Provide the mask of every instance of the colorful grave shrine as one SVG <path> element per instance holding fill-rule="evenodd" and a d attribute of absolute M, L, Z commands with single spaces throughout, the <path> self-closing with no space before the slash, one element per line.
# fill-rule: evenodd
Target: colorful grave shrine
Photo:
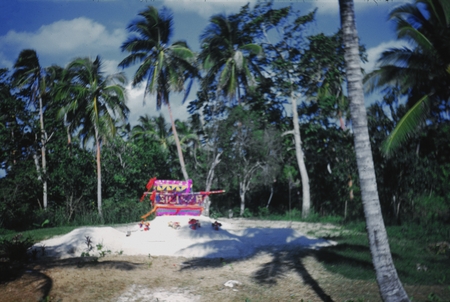
<path fill-rule="evenodd" d="M 224 193 L 224 190 L 220 190 L 204 192 L 192 192 L 192 180 L 183 181 L 177 180 L 160 180 L 152 177 L 146 185 L 147 192 L 145 192 L 141 198 L 141 202 L 147 197 L 149 197 L 152 206 L 152 210 L 141 217 L 145 219 L 154 213 L 158 216 L 172 215 L 185 216 L 200 216 L 203 211 L 203 205 L 205 198 L 211 194 L 215 194 Z"/>

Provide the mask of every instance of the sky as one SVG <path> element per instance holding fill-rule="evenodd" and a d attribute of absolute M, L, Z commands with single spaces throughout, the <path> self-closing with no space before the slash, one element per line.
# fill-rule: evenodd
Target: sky
<path fill-rule="evenodd" d="M 37 52 L 41 66 L 45 67 L 55 64 L 63 67 L 76 57 L 90 57 L 94 59 L 98 54 L 103 60 L 105 74 L 123 71 L 116 66 L 128 54 L 121 52 L 120 47 L 127 37 L 127 25 L 136 18 L 138 13 L 150 5 L 158 8 L 167 7 L 173 11 L 174 31 L 172 42 L 184 39 L 193 50 L 199 51 L 199 36 L 206 27 L 211 16 L 219 13 L 230 14 L 237 13 L 241 7 L 247 3 L 255 4 L 255 0 L 246 1 L 234 0 L 71 0 L 9 0 L 0 2 L 0 68 L 12 68 L 21 50 L 26 49 L 33 49 Z M 397 6 L 413 0 L 395 0 L 387 2 L 383 0 L 355 0 L 357 28 L 361 43 L 365 45 L 369 60 L 363 67 L 367 73 L 374 69 L 376 60 L 381 52 L 386 49 L 403 45 L 401 41 L 396 40 L 393 24 L 388 21 L 387 17 L 390 10 Z M 324 33 L 330 35 L 335 33 L 340 27 L 338 0 L 274 0 L 275 8 L 291 6 L 305 14 L 317 7 L 316 20 L 308 31 L 312 34 Z M 132 87 L 128 83 L 128 106 L 130 110 L 129 122 L 135 126 L 140 115 L 158 116 L 154 96 L 147 96 L 143 106 L 143 87 Z M 175 117 L 185 121 L 188 116 L 186 107 L 190 99 L 195 98 L 196 89 L 192 89 L 187 102 L 183 106 L 181 102 L 182 96 L 171 96 L 171 106 Z M 124 70 L 131 81 L 134 68 Z M 366 104 L 375 100 L 376 96 L 366 96 Z M 168 121 L 167 109 L 162 107 L 162 112 Z"/>

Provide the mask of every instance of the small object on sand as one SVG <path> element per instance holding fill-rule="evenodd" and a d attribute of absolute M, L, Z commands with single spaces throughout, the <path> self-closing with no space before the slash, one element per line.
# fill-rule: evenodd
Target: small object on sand
<path fill-rule="evenodd" d="M 131 235 L 131 231 L 127 231 L 126 234 L 127 237 Z"/>
<path fill-rule="evenodd" d="M 168 224 L 168 226 L 173 228 L 175 229 L 179 229 L 180 227 L 180 223 L 178 222 L 174 222 L 170 221 Z"/>
<path fill-rule="evenodd" d="M 200 220 L 194 219 L 190 219 L 189 221 L 189 225 L 191 229 L 196 230 L 196 229 L 201 227 L 201 225 L 199 221 Z"/>
<path fill-rule="evenodd" d="M 145 222 L 144 225 L 144 231 L 148 231 L 150 228 L 150 222 Z"/>
<path fill-rule="evenodd" d="M 222 225 L 222 224 L 216 221 L 213 223 L 212 224 L 212 228 L 217 231 L 219 230 L 219 229 Z"/>
<path fill-rule="evenodd" d="M 242 283 L 236 280 L 230 280 L 228 281 L 223 285 L 231 288 L 232 288 L 236 286 L 238 286 L 242 284 Z"/>

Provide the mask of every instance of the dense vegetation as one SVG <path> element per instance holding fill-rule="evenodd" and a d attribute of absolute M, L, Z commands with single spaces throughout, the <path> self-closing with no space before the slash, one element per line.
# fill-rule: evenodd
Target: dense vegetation
<path fill-rule="evenodd" d="M 94 60 L 77 58 L 64 68 L 56 66 L 44 67 L 39 65 L 38 54 L 31 50 L 20 52 L 13 70 L 1 69 L 0 77 L 0 163 L 6 175 L 0 179 L 0 228 L 19 230 L 40 227 L 132 222 L 148 211 L 149 204 L 138 202 L 149 178 L 182 179 L 185 168 L 197 191 L 207 187 L 227 190 L 226 194 L 213 196 L 209 215 L 228 216 L 230 209 L 234 216 L 255 217 L 300 212 L 302 208 L 302 184 L 292 136 L 292 120 L 286 112 L 293 96 L 297 99 L 302 149 L 309 178 L 312 217 L 335 216 L 339 222 L 364 220 L 359 188 L 351 125 L 348 115 L 348 102 L 342 90 L 345 74 L 341 33 L 303 37 L 308 24 L 315 19 L 314 13 L 301 15 L 290 8 L 273 9 L 269 2 L 252 7 L 244 6 L 238 14 L 227 16 L 218 15 L 211 18 L 211 23 L 201 36 L 201 52 L 196 56 L 183 41 L 166 46 L 168 41 L 152 41 L 153 47 L 166 56 L 150 55 L 142 57 L 139 41 L 153 34 L 148 32 L 135 36 L 131 25 L 129 38 L 122 46 L 122 51 L 130 53 L 121 64 L 126 67 L 142 59 L 142 64 L 133 80 L 134 85 L 143 81 L 150 85 L 149 93 L 157 93 L 158 107 L 169 105 L 169 94 L 180 92 L 192 80 L 200 82 L 196 99 L 190 103 L 189 120 L 166 122 L 163 117 L 143 115 L 132 129 L 127 120 L 123 75 L 102 75 L 100 56 Z M 450 122 L 448 115 L 448 87 L 439 87 L 439 99 L 409 138 L 388 157 L 382 152 L 382 144 L 412 106 L 420 90 L 390 86 L 380 92 L 380 100 L 368 108 L 369 128 L 382 210 L 386 224 L 439 224 L 447 228 L 450 220 Z M 170 11 L 150 9 L 140 17 L 148 24 L 160 19 L 170 25 Z M 167 60 L 155 78 L 146 79 L 157 67 L 150 65 L 162 58 Z M 285 33 L 276 40 L 275 30 Z M 443 85 L 436 81 L 426 85 Z M 212 171 L 215 178 L 207 179 Z"/>

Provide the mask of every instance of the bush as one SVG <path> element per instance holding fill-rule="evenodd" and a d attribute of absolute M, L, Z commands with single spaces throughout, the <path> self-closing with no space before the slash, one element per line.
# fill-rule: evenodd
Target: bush
<path fill-rule="evenodd" d="M 258 215 L 261 217 L 259 218 L 264 218 L 269 216 L 270 214 L 270 212 L 268 208 L 264 206 L 263 207 L 259 207 L 258 210 Z"/>
<path fill-rule="evenodd" d="M 27 252 L 30 247 L 34 244 L 34 240 L 29 237 L 24 238 L 22 234 L 20 233 L 9 239 L 2 239 L 0 242 L 0 258 L 5 258 L 11 261 L 26 261 L 28 258 Z"/>
<path fill-rule="evenodd" d="M 249 218 L 253 217 L 254 216 L 252 212 L 249 210 L 251 209 L 245 208 L 242 217 Z"/>
<path fill-rule="evenodd" d="M 420 221 L 427 223 L 435 221 L 442 222 L 448 222 L 450 215 L 450 206 L 449 199 L 441 196 L 437 196 L 433 194 L 433 195 L 429 196 L 425 196 L 419 197 L 416 201 L 416 214 Z"/>
<path fill-rule="evenodd" d="M 218 209 L 211 207 L 210 209 L 210 213 L 209 217 L 213 219 L 217 219 L 221 217 L 225 217 L 225 215 Z"/>

